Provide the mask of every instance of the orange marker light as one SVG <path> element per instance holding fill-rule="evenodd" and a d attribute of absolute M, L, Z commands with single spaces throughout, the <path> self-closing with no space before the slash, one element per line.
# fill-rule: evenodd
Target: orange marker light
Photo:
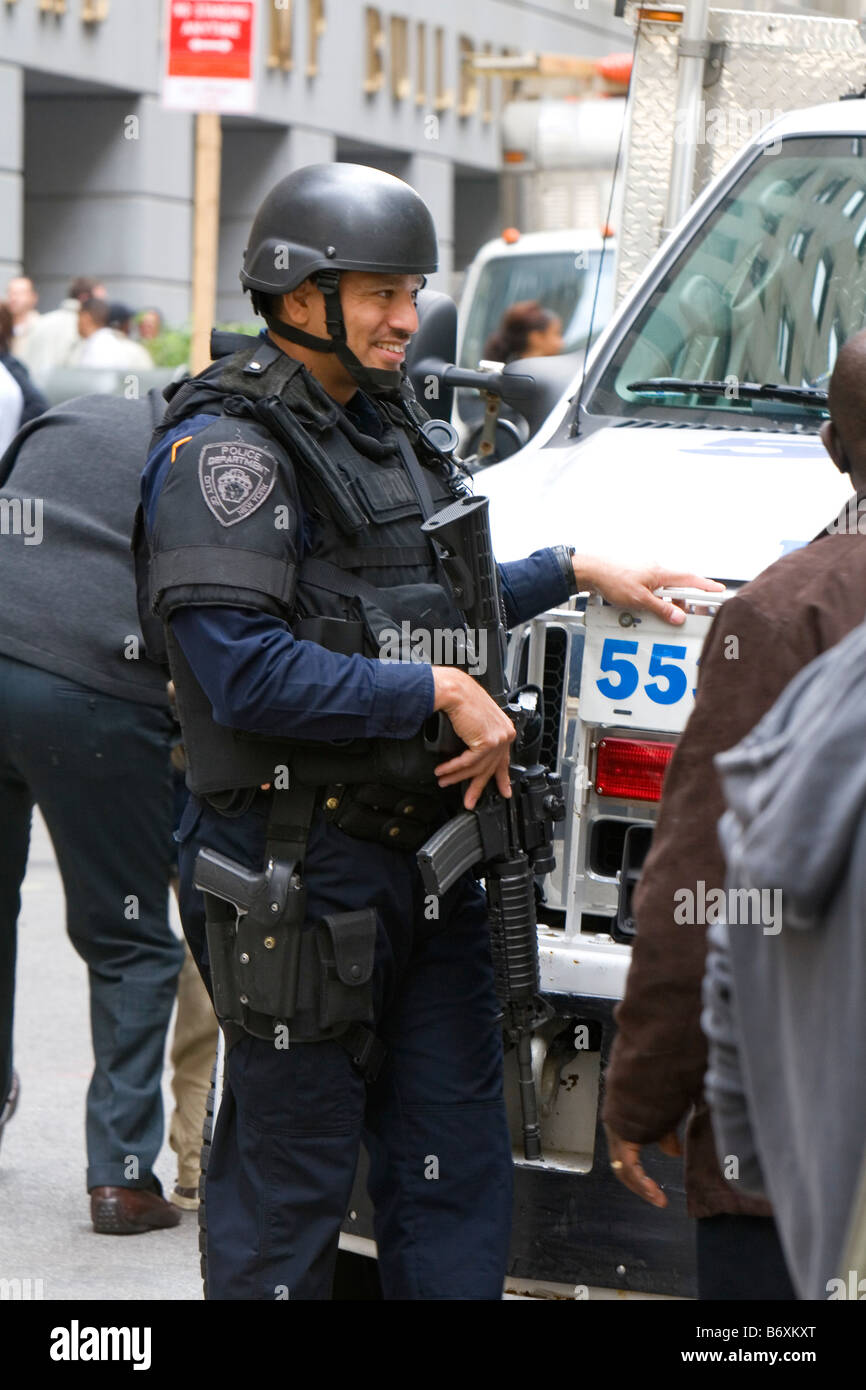
<path fill-rule="evenodd" d="M 518 242 L 521 234 L 518 228 L 512 227 L 508 227 L 503 230 L 502 234 L 502 238 L 505 243 L 511 245 Z"/>
<path fill-rule="evenodd" d="M 639 20 L 672 23 L 682 23 L 683 19 L 683 12 L 679 10 L 672 10 L 657 8 L 642 7 L 638 11 L 638 16 Z"/>

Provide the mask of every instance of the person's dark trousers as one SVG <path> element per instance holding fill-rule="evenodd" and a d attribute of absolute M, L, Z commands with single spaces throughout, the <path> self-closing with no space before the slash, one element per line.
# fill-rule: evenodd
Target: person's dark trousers
<path fill-rule="evenodd" d="M 794 1301 L 797 1297 L 789 1275 L 775 1223 L 772 1218 L 730 1214 L 721 1214 L 696 1220 L 698 1298 L 703 1301 L 719 1300 Z"/>
<path fill-rule="evenodd" d="M 172 723 L 168 710 L 103 694 L 43 670 L 0 656 L 0 1075 L 0 1087 L 8 1088 L 11 1077 L 16 925 L 27 858 L 32 803 L 39 805 L 52 839 L 66 895 L 67 927 L 71 942 L 88 967 L 95 1068 L 86 1100 L 87 1186 L 153 1187 L 152 1168 L 163 1138 L 162 1075 L 165 1040 L 184 952 L 167 918 L 173 800 L 169 752 Z"/>
<path fill-rule="evenodd" d="M 413 855 L 353 839 L 317 816 L 311 831 L 305 871 L 308 919 L 371 905 L 377 910 L 379 928 L 374 969 L 376 1032 L 389 1050 L 377 1079 L 367 1086 L 340 1042 L 289 1042 L 287 1049 L 246 1035 L 228 1052 L 225 1084 L 207 1172 L 207 1297 L 234 1300 L 330 1299 L 340 1226 L 346 1214 L 362 1138 L 367 1148 L 381 1280 L 386 1300 L 499 1300 L 502 1295 L 510 1234 L 513 1168 L 503 1095 L 501 1034 L 483 896 L 474 880 L 462 880 L 441 900 L 438 918 L 424 894 Z M 194 857 L 202 844 L 258 869 L 263 864 L 267 798 L 263 796 L 239 821 L 221 817 L 191 797 L 180 829 L 181 913 L 190 946 L 208 980 L 202 896 L 191 885 Z"/>

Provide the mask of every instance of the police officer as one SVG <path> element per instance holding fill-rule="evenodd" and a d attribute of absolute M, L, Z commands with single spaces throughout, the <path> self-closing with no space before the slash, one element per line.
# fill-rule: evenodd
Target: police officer
<path fill-rule="evenodd" d="M 482 891 L 468 875 L 437 902 L 424 898 L 413 852 L 463 799 L 472 808 L 490 777 L 507 796 L 511 723 L 464 669 L 378 660 L 387 632 L 455 627 L 462 621 L 419 524 L 460 492 L 457 466 L 430 444 L 402 364 L 417 323 L 416 294 L 438 260 L 431 213 L 410 186 L 378 170 L 339 163 L 296 170 L 266 196 L 253 225 L 241 277 L 268 329 L 175 390 L 143 475 L 139 559 L 149 559 L 149 640 L 163 635 L 177 694 L 192 794 L 179 833 L 183 924 L 227 1036 L 226 1078 L 207 1178 L 208 1297 L 223 1299 L 327 1299 L 362 1137 L 368 1151 L 382 1284 L 387 1299 L 499 1299 L 509 1242 L 512 1164 L 502 1091 L 500 1035 Z M 663 583 L 702 581 L 661 571 L 638 574 L 574 556 L 561 546 L 499 568 L 510 625 L 563 601 L 581 585 L 677 619 L 649 590 Z M 448 715 L 463 751 L 429 752 L 434 713 Z"/>

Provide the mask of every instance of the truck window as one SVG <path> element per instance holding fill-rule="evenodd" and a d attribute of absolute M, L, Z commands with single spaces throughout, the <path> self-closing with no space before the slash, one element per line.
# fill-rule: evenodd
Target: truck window
<path fill-rule="evenodd" d="M 482 269 L 468 318 L 459 365 L 475 369 L 483 356 L 485 344 L 511 305 L 523 300 L 535 300 L 562 319 L 566 353 L 586 346 L 592 320 L 594 337 L 608 321 L 613 307 L 614 254 L 611 250 L 555 252 L 497 257 L 488 261 Z M 594 318 L 592 312 L 601 260 L 603 266 Z"/>
<path fill-rule="evenodd" d="M 790 138 L 758 155 L 668 270 L 618 346 L 587 403 L 589 413 L 670 420 L 717 418 L 733 411 L 749 417 L 751 425 L 778 429 L 787 422 L 816 430 L 821 424 L 818 413 L 766 401 L 753 411 L 735 398 L 736 381 L 824 387 L 842 342 L 866 325 L 866 147 L 860 136 Z M 660 376 L 700 380 L 731 380 L 731 397 L 672 396 L 655 398 L 630 393 L 627 383 Z"/>

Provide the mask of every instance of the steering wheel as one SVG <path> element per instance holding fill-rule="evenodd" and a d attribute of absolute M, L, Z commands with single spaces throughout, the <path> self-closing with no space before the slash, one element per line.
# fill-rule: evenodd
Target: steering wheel
<path fill-rule="evenodd" d="M 753 285 L 749 280 L 752 270 L 762 253 L 762 246 L 757 246 L 730 283 L 724 288 L 732 315 L 742 316 L 750 312 L 764 291 L 775 278 L 785 259 L 786 251 L 784 247 L 779 249 L 770 260 L 765 270 L 758 280 Z"/>

